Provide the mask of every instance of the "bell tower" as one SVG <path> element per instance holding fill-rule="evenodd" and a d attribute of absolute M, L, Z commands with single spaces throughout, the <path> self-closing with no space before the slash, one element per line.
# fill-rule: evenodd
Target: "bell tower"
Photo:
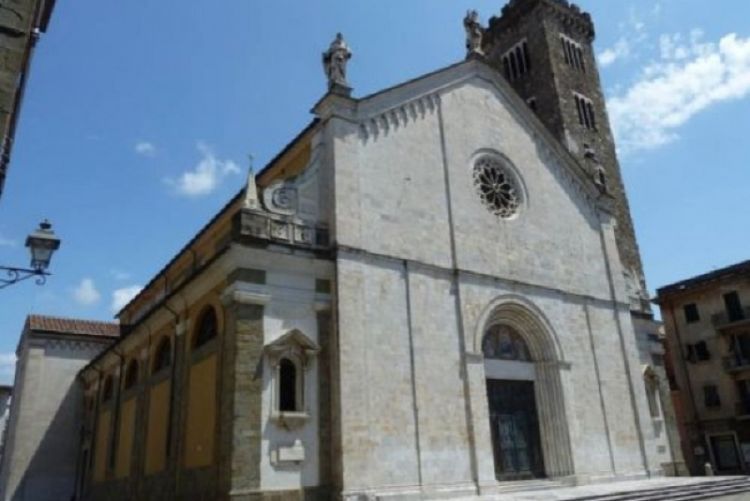
<path fill-rule="evenodd" d="M 590 15 L 566 0 L 511 0 L 503 8 L 500 16 L 491 18 L 483 37 L 483 51 L 489 63 L 502 73 L 512 86 L 553 134 L 585 166 L 600 165 L 606 179 L 607 190 L 615 198 L 616 234 L 619 253 L 624 267 L 630 276 L 630 285 L 645 292 L 642 266 L 608 117 L 592 44 L 595 36 L 594 26 Z M 647 299 L 642 292 L 638 304 L 631 305 L 631 309 L 648 313 L 652 310 Z"/>

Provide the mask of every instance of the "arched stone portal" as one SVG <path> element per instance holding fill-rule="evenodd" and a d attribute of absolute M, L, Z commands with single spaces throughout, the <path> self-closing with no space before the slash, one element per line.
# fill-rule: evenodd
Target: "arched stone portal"
<path fill-rule="evenodd" d="M 480 323 L 481 329 L 475 338 L 474 351 L 483 354 L 490 425 L 496 476 L 497 480 L 513 480 L 542 477 L 557 478 L 573 474 L 573 465 L 560 370 L 565 366 L 559 346 L 543 316 L 535 307 L 523 299 L 507 298 L 493 303 Z"/>

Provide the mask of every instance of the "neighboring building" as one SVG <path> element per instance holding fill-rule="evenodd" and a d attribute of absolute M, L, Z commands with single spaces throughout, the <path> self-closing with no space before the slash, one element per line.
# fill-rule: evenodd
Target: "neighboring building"
<path fill-rule="evenodd" d="M 32 315 L 27 318 L 18 346 L 14 393 L 7 430 L 7 438 L 0 468 L 0 499 L 19 501 L 69 500 L 75 491 L 76 460 L 79 448 L 82 405 L 82 390 L 76 379 L 79 370 L 97 354 L 110 345 L 120 332 L 117 324 Z"/>
<path fill-rule="evenodd" d="M 12 396 L 12 386 L 0 385 L 0 463 L 1 465 L 6 439 L 6 433 L 9 415 Z"/>
<path fill-rule="evenodd" d="M 710 462 L 715 473 L 750 473 L 750 260 L 659 288 L 656 301 L 660 306 L 672 357 L 675 382 L 679 390 L 679 399 L 676 405 L 684 416 L 685 454 L 692 473 L 701 474 L 705 464 Z"/>
<path fill-rule="evenodd" d="M 540 487 L 508 481 L 545 479 L 544 487 L 657 476 L 680 468 L 664 427 L 663 373 L 647 335 L 658 332 L 648 303 L 591 45 L 594 31 L 589 15 L 563 1 L 513 0 L 485 32 L 468 15 L 469 59 L 360 99 L 352 98 L 345 80 L 345 62 L 351 55 L 339 36 L 325 57 L 330 91 L 312 108 L 316 118 L 193 238 L 118 315 L 124 336 L 80 371 L 85 400 L 77 495 L 84 499 L 308 499 L 446 496 Z M 519 92 L 525 78 L 532 95 Z"/>
<path fill-rule="evenodd" d="M 0 2 L 0 69 L 0 198 L 3 192 L 25 89 L 34 49 L 40 34 L 46 31 L 56 0 L 14 0 Z"/>

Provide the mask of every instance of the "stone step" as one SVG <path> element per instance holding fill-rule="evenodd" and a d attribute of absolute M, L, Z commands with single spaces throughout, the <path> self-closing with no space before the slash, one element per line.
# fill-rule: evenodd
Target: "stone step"
<path fill-rule="evenodd" d="M 674 486 L 667 486 L 658 488 L 624 492 L 618 492 L 606 494 L 583 496 L 569 499 L 572 501 L 683 501 L 715 498 L 717 496 L 748 492 L 748 497 L 750 501 L 750 478 L 745 478 L 700 482 L 686 485 Z"/>

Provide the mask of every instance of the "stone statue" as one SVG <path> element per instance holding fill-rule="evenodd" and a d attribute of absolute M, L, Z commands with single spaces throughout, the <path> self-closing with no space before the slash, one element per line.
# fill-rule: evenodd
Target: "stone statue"
<path fill-rule="evenodd" d="M 583 147 L 584 151 L 584 158 L 589 161 L 589 172 L 597 188 L 603 193 L 608 193 L 609 188 L 607 184 L 607 174 L 597 155 L 595 150 L 588 144 L 584 143 Z"/>
<path fill-rule="evenodd" d="M 476 54 L 482 55 L 483 53 L 481 46 L 483 34 L 483 30 L 479 22 L 479 16 L 477 10 L 468 10 L 466 16 L 463 21 L 466 33 L 466 39 L 467 57 Z"/>
<path fill-rule="evenodd" d="M 322 54 L 322 59 L 324 68 L 328 81 L 328 87 L 330 91 L 337 88 L 349 89 L 349 86 L 346 79 L 346 68 L 348 60 L 351 58 L 352 54 L 341 33 L 337 33 L 336 37 L 327 51 Z"/>

